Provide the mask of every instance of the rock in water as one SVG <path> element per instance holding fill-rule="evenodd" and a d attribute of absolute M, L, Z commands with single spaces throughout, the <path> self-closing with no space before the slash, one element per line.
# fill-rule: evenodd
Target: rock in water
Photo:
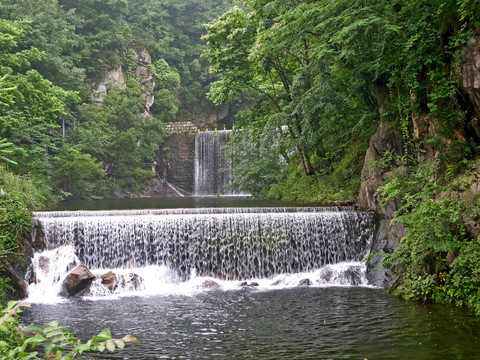
<path fill-rule="evenodd" d="M 208 279 L 209 280 L 205 280 L 199 287 L 204 289 L 208 289 L 219 288 L 222 286 L 216 282 L 212 280 Z"/>
<path fill-rule="evenodd" d="M 107 273 L 102 275 L 101 278 L 101 283 L 106 287 L 107 287 L 110 292 L 113 292 L 116 288 L 117 287 L 116 280 L 116 274 L 111 271 L 110 271 Z"/>
<path fill-rule="evenodd" d="M 87 291 L 90 286 L 95 279 L 95 277 L 86 266 L 82 264 L 73 269 L 67 276 L 63 282 L 60 289 L 59 296 L 69 296 L 71 297 L 76 296 L 80 296 Z"/>
<path fill-rule="evenodd" d="M 305 279 L 303 279 L 299 281 L 298 286 L 311 286 L 312 284 L 311 280 L 307 278 Z"/>

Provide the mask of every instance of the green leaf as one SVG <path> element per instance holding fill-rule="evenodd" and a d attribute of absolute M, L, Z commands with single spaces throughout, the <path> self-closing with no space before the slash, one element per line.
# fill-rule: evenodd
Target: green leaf
<path fill-rule="evenodd" d="M 44 351 L 45 355 L 49 355 L 50 354 L 54 351 L 55 347 L 55 344 L 54 344 L 50 342 L 46 344 Z"/>
<path fill-rule="evenodd" d="M 102 330 L 101 331 L 98 335 L 93 337 L 94 339 L 98 339 L 107 340 L 112 339 L 111 331 L 107 328 L 106 328 Z"/>
<path fill-rule="evenodd" d="M 36 332 L 44 334 L 43 333 L 43 329 L 37 326 L 30 326 L 26 328 L 25 327 L 25 332 Z"/>
<path fill-rule="evenodd" d="M 23 360 L 31 359 L 35 359 L 36 357 L 37 354 L 38 356 L 38 352 L 33 352 L 21 358 Z"/>
<path fill-rule="evenodd" d="M 4 341 L 0 341 L 0 348 L 6 348 L 10 345 L 8 343 Z"/>
<path fill-rule="evenodd" d="M 33 349 L 35 347 L 39 344 L 47 339 L 44 336 L 40 335 L 36 335 L 36 336 L 29 338 L 23 342 L 25 343 L 23 344 L 31 344 Z"/>
<path fill-rule="evenodd" d="M 74 347 L 73 351 L 77 351 L 81 354 L 85 351 L 89 351 L 90 349 L 90 347 L 87 342 L 86 344 L 80 344 Z"/>

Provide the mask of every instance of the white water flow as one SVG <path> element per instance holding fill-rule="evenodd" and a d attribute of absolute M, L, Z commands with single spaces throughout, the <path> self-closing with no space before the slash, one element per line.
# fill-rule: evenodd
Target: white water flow
<path fill-rule="evenodd" d="M 364 265 L 359 262 L 370 252 L 375 220 L 372 213 L 354 211 L 349 208 L 214 208 L 207 209 L 53 212 L 36 213 L 35 237 L 45 243 L 46 251 L 36 254 L 30 276 L 29 301 L 43 301 L 56 296 L 63 280 L 70 270 L 82 262 L 98 277 L 89 291 L 89 296 L 106 296 L 128 294 L 154 294 L 197 291 L 205 279 L 212 279 L 224 289 L 238 288 L 241 281 L 256 282 L 261 289 L 296 286 L 302 283 L 312 285 L 366 285 Z M 112 270 L 117 278 L 115 287 L 109 289 L 102 284 L 101 276 Z"/>
<path fill-rule="evenodd" d="M 197 132 L 195 140 L 195 163 L 194 165 L 195 171 L 194 175 L 195 181 L 194 191 L 196 196 L 204 196 L 221 195 L 225 196 L 240 195 L 247 195 L 238 192 L 232 186 L 234 181 L 228 170 L 232 167 L 231 161 L 225 157 L 225 152 L 224 148 L 227 144 L 231 130 L 221 130 L 217 131 Z"/>

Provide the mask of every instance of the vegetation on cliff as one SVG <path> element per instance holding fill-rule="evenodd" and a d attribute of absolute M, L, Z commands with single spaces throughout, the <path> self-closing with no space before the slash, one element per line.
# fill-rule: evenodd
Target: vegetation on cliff
<path fill-rule="evenodd" d="M 5 0 L 0 3 L 0 114 L 0 140 L 13 144 L 8 170 L 28 177 L 44 190 L 46 202 L 70 198 L 95 198 L 109 196 L 116 190 L 139 191 L 153 175 L 151 170 L 156 154 L 165 137 L 161 123 L 174 120 L 179 111 L 183 113 L 213 106 L 205 96 L 211 77 L 208 72 L 208 62 L 200 57 L 204 47 L 201 36 L 205 31 L 202 24 L 209 21 L 226 9 L 230 2 L 225 0 L 194 1 L 122 0 L 89 0 L 80 2 L 65 0 Z M 107 84 L 103 79 L 111 70 L 117 70 L 118 79 Z"/>
<path fill-rule="evenodd" d="M 211 71 L 220 77 L 212 85 L 208 96 L 217 104 L 243 98 L 253 104 L 240 113 L 237 128 L 241 126 L 246 130 L 237 135 L 243 146 L 256 149 L 256 157 L 247 152 L 232 151 L 240 186 L 247 191 L 276 197 L 318 200 L 354 197 L 360 184 L 360 171 L 366 147 L 381 118 L 390 120 L 408 137 L 412 127 L 412 115 L 420 112 L 438 121 L 438 132 L 424 141 L 433 144 L 441 153 L 439 160 L 453 172 L 452 166 L 464 158 L 468 159 L 478 154 L 478 139 L 466 138 L 456 142 L 455 131 L 462 131 L 472 114 L 467 114 L 458 93 L 459 88 L 458 68 L 461 64 L 461 51 L 466 42 L 474 33 L 478 20 L 478 4 L 470 1 L 442 0 L 432 2 L 420 1 L 298 1 L 246 0 L 244 8 L 234 8 L 208 25 L 205 39 L 210 48 L 205 55 L 211 62 Z M 443 139 L 455 140 L 453 145 L 446 147 Z"/>
<path fill-rule="evenodd" d="M 386 266 L 394 268 L 398 277 L 393 287 L 395 292 L 407 298 L 429 302 L 452 302 L 468 304 L 479 311 L 478 276 L 480 264 L 475 257 L 478 251 L 478 195 L 480 143 L 480 130 L 476 119 L 480 112 L 476 99 L 478 94 L 465 88 L 462 68 L 467 61 L 465 51 L 468 42 L 477 39 L 480 22 L 480 4 L 471 0 L 359 1 L 343 0 L 313 1 L 247 0 L 243 8 L 236 7 L 209 24 L 205 39 L 210 48 L 205 55 L 211 62 L 211 71 L 220 78 L 211 85 L 209 96 L 216 104 L 243 98 L 251 104 L 238 117 L 236 142 L 253 151 L 231 150 L 240 187 L 256 195 L 317 201 L 351 199 L 358 193 L 365 151 L 376 128 L 385 121 L 398 130 L 403 147 L 398 151 L 385 145 L 386 150 L 378 161 L 365 165 L 381 169 L 380 173 L 387 178 L 374 200 L 397 207 L 393 222 L 404 224 L 407 234 L 394 254 L 387 256 Z M 375 151 L 378 144 L 370 143 L 371 151 Z M 382 211 L 380 206 L 371 208 Z"/>

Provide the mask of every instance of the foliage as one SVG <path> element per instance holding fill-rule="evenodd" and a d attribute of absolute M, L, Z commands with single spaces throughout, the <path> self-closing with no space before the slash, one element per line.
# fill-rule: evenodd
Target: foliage
<path fill-rule="evenodd" d="M 2 86 L 11 90 L 4 92 L 0 92 L 2 105 L 0 109 L 0 136 L 11 144 L 9 158 L 18 164 L 10 164 L 10 168 L 25 172 L 33 171 L 40 174 L 47 174 L 50 168 L 48 160 L 48 150 L 56 147 L 51 135 L 57 125 L 57 119 L 66 114 L 66 104 L 76 102 L 78 98 L 74 92 L 64 90 L 54 85 L 35 70 L 29 68 L 30 62 L 43 58 L 43 54 L 39 53 L 37 49 L 32 48 L 21 51 L 16 50 L 17 40 L 22 38 L 31 29 L 23 23 L 0 20 L 1 47 L 0 57 L 1 61 L 0 75 L 4 75 L 2 79 Z"/>
<path fill-rule="evenodd" d="M 452 194 L 452 190 L 463 191 L 475 181 L 475 175 L 467 173 L 442 186 L 435 176 L 438 168 L 422 164 L 407 172 L 403 171 L 386 181 L 379 190 L 384 202 L 396 201 L 398 205 L 392 224 L 400 222 L 407 228 L 408 232 L 395 252 L 385 256 L 384 266 L 393 268 L 399 277 L 391 290 L 405 298 L 425 302 L 436 302 L 466 304 L 473 307 L 480 313 L 480 299 L 474 284 L 478 283 L 479 263 L 474 257 L 478 249 L 478 240 L 472 239 L 467 230 L 469 221 L 478 221 L 478 211 L 472 203 L 460 200 Z M 440 195 L 440 199 L 433 198 Z"/>
<path fill-rule="evenodd" d="M 12 154 L 14 152 L 15 146 L 14 144 L 9 142 L 8 143 L 6 139 L 1 139 L 0 142 L 0 162 L 4 162 L 12 164 L 17 164 L 16 162 L 8 158 L 8 156 Z"/>
<path fill-rule="evenodd" d="M 238 125 L 248 130 L 244 135 L 255 134 L 256 140 L 272 152 L 271 157 L 283 158 L 282 173 L 291 178 L 285 185 L 278 184 L 277 167 L 261 165 L 265 160 L 263 156 L 243 159 L 258 168 L 264 168 L 264 172 L 271 172 L 270 182 L 264 184 L 274 196 L 301 198 L 304 191 L 287 192 L 297 180 L 311 190 L 316 185 L 318 190 L 331 192 L 318 182 L 330 176 L 339 162 L 349 163 L 344 169 L 350 168 L 354 159 L 347 154 L 352 153 L 352 145 L 361 143 L 362 148 L 372 133 L 373 126 L 379 117 L 374 102 L 374 73 L 360 73 L 349 60 L 345 64 L 345 55 L 325 48 L 344 24 L 337 26 L 331 24 L 332 7 L 338 8 L 329 2 L 311 2 L 247 1 L 247 9 L 236 8 L 226 13 L 207 26 L 208 34 L 204 37 L 209 47 L 204 56 L 211 61 L 211 71 L 221 78 L 212 84 L 209 96 L 214 102 L 219 103 L 242 99 L 252 102 L 251 108 L 240 112 Z M 241 188 L 247 191 L 243 168 L 236 177 Z M 392 30 L 384 26 L 375 26 L 372 31 L 379 35 Z M 355 39 L 367 53 L 371 47 L 370 43 Z M 354 183 L 359 184 L 360 172 L 357 165 Z M 349 30 L 349 34 L 361 34 L 358 28 Z M 328 195 L 307 195 L 310 199 Z M 365 40 L 371 41 L 371 36 L 365 36 Z M 272 135 L 276 140 L 272 144 Z"/>
<path fill-rule="evenodd" d="M 51 177 L 52 184 L 68 193 L 68 196 L 75 198 L 91 198 L 102 194 L 102 181 L 105 176 L 105 172 L 90 154 L 81 153 L 78 149 L 72 148 L 65 144 L 54 160 L 54 170 Z"/>
<path fill-rule="evenodd" d="M 78 358 L 85 352 L 102 352 L 106 350 L 113 352 L 117 349 L 123 349 L 127 342 L 139 343 L 137 339 L 131 335 L 127 335 L 121 339 L 114 339 L 109 329 L 103 329 L 100 333 L 84 343 L 56 321 L 52 321 L 43 327 L 32 326 L 24 328 L 21 327 L 18 321 L 18 313 L 21 312 L 20 307 L 28 306 L 28 304 L 14 302 L 10 302 L 7 307 L 3 312 L 5 314 L 0 320 L 0 354 L 1 358 L 6 360 L 23 359 L 57 358 L 67 360 Z"/>
<path fill-rule="evenodd" d="M 178 112 L 178 108 L 175 103 L 176 90 L 180 85 L 180 77 L 177 71 L 169 66 L 167 62 L 163 59 L 160 59 L 151 66 L 156 80 L 155 93 L 155 102 L 152 108 L 152 113 L 161 115 L 164 121 L 172 121 L 177 113 Z"/>
<path fill-rule="evenodd" d="M 50 188 L 44 186 L 43 179 L 33 178 L 33 179 L 26 175 L 19 175 L 6 170 L 2 167 L 0 167 L 0 187 L 6 194 L 13 194 L 27 209 L 38 209 L 44 207 L 48 200 L 52 199 L 52 195 L 50 192 Z"/>
<path fill-rule="evenodd" d="M 30 212 L 17 198 L 14 194 L 10 194 L 6 194 L 0 195 L 0 257 L 4 256 L 8 253 L 18 248 L 17 241 L 21 236 L 29 233 L 31 229 L 32 216 Z"/>
<path fill-rule="evenodd" d="M 155 153 L 164 137 L 164 133 L 161 123 L 158 119 L 153 119 L 140 115 L 143 110 L 144 101 L 139 97 L 140 90 L 136 84 L 132 81 L 125 90 L 117 89 L 112 89 L 104 96 L 102 105 L 92 104 L 84 104 L 81 109 L 82 120 L 78 125 L 78 133 L 75 134 L 78 147 L 81 151 L 89 154 L 101 162 L 107 177 L 115 187 L 137 189 L 151 176 L 151 164 L 154 160 Z"/>
<path fill-rule="evenodd" d="M 15 194 L 11 193 L 4 194 L 3 189 L 0 195 L 0 275 L 8 264 L 8 258 L 14 256 L 18 247 L 18 239 L 27 235 L 31 230 L 32 215 L 26 207 Z M 0 278 L 0 304 L 2 304 L 12 289 L 7 278 Z"/>
<path fill-rule="evenodd" d="M 81 35 L 75 32 L 81 24 L 74 11 L 66 11 L 59 5 L 58 1 L 44 0 L 31 1 L 27 0 L 3 0 L 0 7 L 0 18 L 13 21 L 17 20 L 28 21 L 29 25 L 28 35 L 17 39 L 18 49 L 23 50 L 31 49 L 33 47 L 48 55 L 36 60 L 31 61 L 30 65 L 44 77 L 66 90 L 79 90 L 84 86 L 85 70 L 79 66 L 80 57 L 77 49 L 84 41 Z"/>

